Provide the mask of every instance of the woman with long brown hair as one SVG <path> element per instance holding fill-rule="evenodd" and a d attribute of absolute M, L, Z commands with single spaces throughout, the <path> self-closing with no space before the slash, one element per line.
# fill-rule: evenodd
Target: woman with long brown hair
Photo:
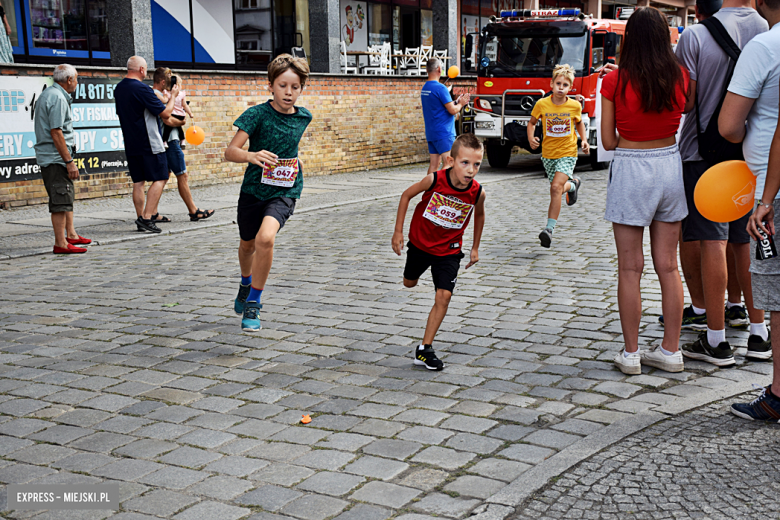
<path fill-rule="evenodd" d="M 605 148 L 617 150 L 610 168 L 605 219 L 612 222 L 618 256 L 618 303 L 625 348 L 615 358 L 615 365 L 625 374 L 640 374 L 642 364 L 673 372 L 683 371 L 683 360 L 678 348 L 683 308 L 683 288 L 677 265 L 677 247 L 682 219 L 688 215 L 682 173 L 682 164 L 675 137 L 686 102 L 689 82 L 687 70 L 681 67 L 672 50 L 667 19 L 658 9 L 646 7 L 637 9 L 627 22 L 619 69 L 605 75 L 602 86 L 602 140 Z M 639 350 L 638 338 L 642 309 L 640 281 L 644 265 L 643 236 L 645 226 L 649 228 L 653 262 L 661 287 L 663 312 L 666 322 L 662 343 L 651 350 Z"/>

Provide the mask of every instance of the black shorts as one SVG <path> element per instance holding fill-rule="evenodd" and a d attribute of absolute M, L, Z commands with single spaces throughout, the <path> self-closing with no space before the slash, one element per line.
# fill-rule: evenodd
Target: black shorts
<path fill-rule="evenodd" d="M 237 213 L 237 222 L 241 240 L 246 241 L 250 241 L 255 239 L 265 217 L 268 216 L 275 218 L 280 224 L 280 229 L 284 226 L 288 218 L 293 215 L 296 203 L 296 199 L 285 197 L 279 197 L 266 200 L 262 200 L 242 191 L 239 198 Z"/>
<path fill-rule="evenodd" d="M 456 284 L 460 264 L 460 260 L 464 257 L 463 253 L 441 256 L 432 255 L 418 248 L 410 242 L 408 244 L 407 259 L 404 271 L 403 277 L 408 280 L 418 280 L 421 275 L 430 267 L 433 281 L 436 289 L 441 289 L 453 292 Z"/>
<path fill-rule="evenodd" d="M 166 153 L 162 153 L 151 155 L 127 155 L 128 170 L 133 183 L 144 182 L 153 182 L 163 180 L 167 181 L 169 177 L 169 171 L 167 162 Z"/>
<path fill-rule="evenodd" d="M 749 218 L 752 214 L 752 210 L 745 216 L 735 221 L 728 223 L 721 223 L 710 221 L 701 215 L 695 205 L 694 198 L 694 192 L 696 184 L 701 176 L 709 169 L 709 165 L 704 161 L 683 162 L 683 177 L 688 209 L 688 215 L 682 222 L 682 233 L 684 242 L 705 240 L 720 241 L 728 241 L 729 243 L 742 244 L 750 242 L 750 237 L 746 229 Z"/>

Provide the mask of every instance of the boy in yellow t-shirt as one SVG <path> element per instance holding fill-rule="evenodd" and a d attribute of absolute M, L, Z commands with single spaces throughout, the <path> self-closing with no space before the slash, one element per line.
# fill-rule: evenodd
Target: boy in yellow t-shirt
<path fill-rule="evenodd" d="M 574 77 L 574 69 L 568 65 L 559 65 L 554 68 L 551 82 L 552 96 L 540 99 L 535 105 L 527 129 L 528 140 L 533 149 L 539 148 L 540 140 L 533 135 L 537 122 L 541 120 L 544 133 L 542 148 L 542 161 L 551 184 L 550 191 L 551 200 L 548 210 L 548 221 L 539 236 L 542 247 L 549 248 L 552 240 L 552 236 L 561 208 L 561 195 L 566 192 L 568 206 L 576 202 L 581 180 L 573 175 L 578 155 L 577 144 L 577 137 L 574 131 L 575 124 L 582 141 L 582 150 L 586 153 L 590 153 L 584 126 L 581 117 L 581 106 L 578 101 L 568 98 L 567 94 L 573 85 Z"/>

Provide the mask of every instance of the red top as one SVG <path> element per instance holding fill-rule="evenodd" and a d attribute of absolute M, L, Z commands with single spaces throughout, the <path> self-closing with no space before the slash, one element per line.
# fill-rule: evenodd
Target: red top
<path fill-rule="evenodd" d="M 435 256 L 444 256 L 461 253 L 462 237 L 481 194 L 482 187 L 473 179 L 466 188 L 460 189 L 454 187 L 449 177 L 449 170 L 434 171 L 434 183 L 423 195 L 414 212 L 409 233 L 409 240 L 416 247 Z"/>
<path fill-rule="evenodd" d="M 620 71 L 614 71 L 606 75 L 602 80 L 601 93 L 607 100 L 614 102 L 616 126 L 618 133 L 627 140 L 638 142 L 657 140 L 674 136 L 678 129 L 686 101 L 686 94 L 688 90 L 689 78 L 688 71 L 682 66 L 684 81 L 684 88 L 677 87 L 673 104 L 675 108 L 671 111 L 665 110 L 659 113 L 654 111 L 647 112 L 643 110 L 641 100 L 638 93 L 630 83 L 626 88 L 625 96 L 621 95 L 623 86 L 620 82 Z"/>

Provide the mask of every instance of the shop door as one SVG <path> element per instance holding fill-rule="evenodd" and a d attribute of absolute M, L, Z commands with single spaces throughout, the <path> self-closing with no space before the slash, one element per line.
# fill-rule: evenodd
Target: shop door
<path fill-rule="evenodd" d="M 420 11 L 404 8 L 400 8 L 400 20 L 399 43 L 401 50 L 408 48 L 414 48 L 419 47 L 421 43 Z"/>
<path fill-rule="evenodd" d="M 275 37 L 275 51 L 274 56 L 285 53 L 292 54 L 292 47 L 303 46 L 303 36 L 296 31 L 295 2 L 280 0 L 274 1 L 275 21 L 275 25 L 274 29 Z"/>

